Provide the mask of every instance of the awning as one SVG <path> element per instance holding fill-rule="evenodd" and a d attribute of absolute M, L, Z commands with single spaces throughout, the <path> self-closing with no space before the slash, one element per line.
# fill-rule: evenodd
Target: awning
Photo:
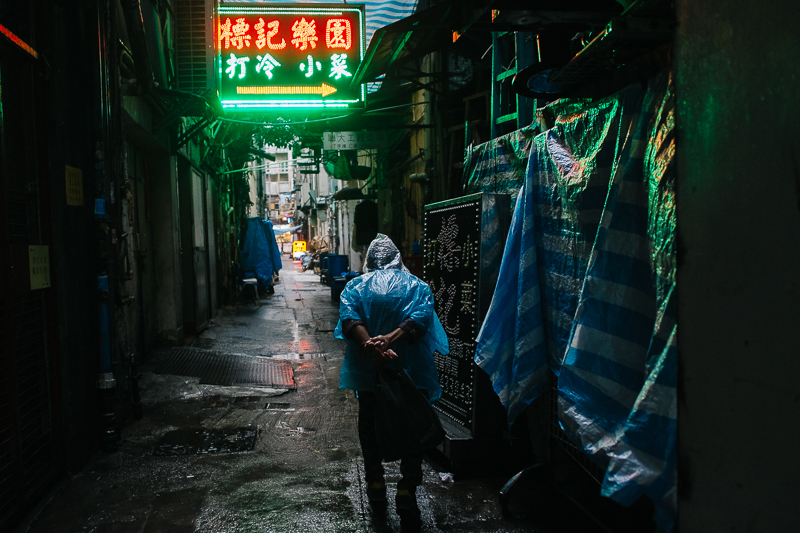
<path fill-rule="evenodd" d="M 359 200 L 367 198 L 363 193 L 360 187 L 345 187 L 336 192 L 334 196 L 334 200 Z"/>
<path fill-rule="evenodd" d="M 375 31 L 366 52 L 365 57 L 352 80 L 353 86 L 372 81 L 386 73 L 395 65 L 400 65 L 423 56 L 452 44 L 454 31 L 462 33 L 483 14 L 489 9 L 492 0 L 447 0 Z"/>
<path fill-rule="evenodd" d="M 285 233 L 293 233 L 297 231 L 298 229 L 302 228 L 302 225 L 297 225 L 299 226 L 295 226 L 287 228 L 280 229 L 276 228 L 273 227 L 273 231 L 275 235 L 279 235 Z"/>

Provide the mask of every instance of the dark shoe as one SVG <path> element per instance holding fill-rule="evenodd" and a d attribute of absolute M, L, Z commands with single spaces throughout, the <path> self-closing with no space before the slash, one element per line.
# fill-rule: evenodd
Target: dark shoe
<path fill-rule="evenodd" d="M 396 495 L 396 511 L 400 518 L 402 531 L 407 532 L 416 532 L 421 530 L 421 513 L 416 500 L 415 489 L 398 488 Z"/>
<path fill-rule="evenodd" d="M 368 483 L 366 491 L 369 502 L 371 506 L 376 507 L 385 506 L 387 502 L 386 493 L 386 486 L 383 480 L 370 482 Z"/>

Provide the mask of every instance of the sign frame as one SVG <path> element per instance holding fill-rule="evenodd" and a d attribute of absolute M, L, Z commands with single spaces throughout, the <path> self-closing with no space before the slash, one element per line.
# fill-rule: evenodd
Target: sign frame
<path fill-rule="evenodd" d="M 218 97 L 225 111 L 253 111 L 278 108 L 285 110 L 336 109 L 364 109 L 366 97 L 366 85 L 351 87 L 350 81 L 363 60 L 366 49 L 365 4 L 291 3 L 219 3 L 215 17 L 215 39 L 214 43 Z M 280 72 L 287 81 L 279 84 L 272 71 Z M 357 62 L 346 53 L 357 47 Z M 313 82 L 304 79 L 314 76 Z M 300 56 L 307 52 L 307 60 Z"/>
<path fill-rule="evenodd" d="M 389 145 L 388 134 L 386 130 L 376 130 L 374 131 L 329 131 L 323 132 L 323 150 L 354 150 L 387 149 Z"/>
<path fill-rule="evenodd" d="M 459 435 L 463 438 L 482 439 L 501 435 L 505 425 L 505 411 L 499 401 L 485 372 L 479 370 L 474 360 L 477 334 L 488 310 L 496 285 L 511 215 L 510 194 L 478 193 L 424 206 L 423 223 L 424 232 L 423 277 L 433 293 L 435 309 L 450 343 L 450 353 L 446 355 L 435 352 L 434 357 L 443 394 L 434 406 L 450 435 Z"/>

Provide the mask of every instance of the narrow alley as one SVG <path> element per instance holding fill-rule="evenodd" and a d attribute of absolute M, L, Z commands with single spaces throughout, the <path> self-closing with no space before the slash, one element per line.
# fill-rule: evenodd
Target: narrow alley
<path fill-rule="evenodd" d="M 535 0 L 0 0 L 0 533 L 417 533 L 780 533 L 796 530 L 800 361 L 795 333 L 800 309 L 800 144 L 793 106 L 800 74 L 797 0 Z"/>
<path fill-rule="evenodd" d="M 143 418 L 124 427 L 117 452 L 96 454 L 86 467 L 59 485 L 17 533 L 277 532 L 400 531 L 399 521 L 391 506 L 383 519 L 370 513 L 363 486 L 362 462 L 356 428 L 357 405 L 351 392 L 337 388 L 345 341 L 334 339 L 332 331 L 338 319 L 338 304 L 331 301 L 330 288 L 321 284 L 319 276 L 302 270 L 284 255 L 280 282 L 275 285 L 275 293 L 256 305 L 249 291 L 241 293 L 237 306 L 221 310 L 210 327 L 197 338 L 190 349 L 157 349 L 140 373 Z M 452 480 L 424 462 L 424 484 L 417 493 L 426 532 L 559 532 L 604 530 L 576 511 L 561 513 L 522 501 L 511 503 L 512 517 L 503 518 L 498 495 L 510 472 L 499 471 L 494 475 Z M 296 390 L 263 387 L 203 385 L 198 378 L 154 373 L 175 352 L 238 354 L 250 358 L 267 358 L 291 362 Z M 230 448 L 197 445 L 197 433 L 219 431 Z M 249 431 L 256 434 L 250 450 L 238 451 L 234 441 Z M 390 494 L 399 476 L 396 462 L 387 464 L 387 480 Z M 548 500 L 550 506 L 570 508 L 567 502 Z"/>

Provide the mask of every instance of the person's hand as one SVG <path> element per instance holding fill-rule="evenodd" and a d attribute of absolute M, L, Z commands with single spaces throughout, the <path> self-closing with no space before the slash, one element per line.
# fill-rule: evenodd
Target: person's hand
<path fill-rule="evenodd" d="M 377 336 L 370 338 L 368 342 L 376 347 L 382 351 L 386 351 L 389 347 L 391 343 L 390 339 L 385 335 L 377 335 Z"/>
<path fill-rule="evenodd" d="M 381 343 L 377 342 L 371 338 L 363 342 L 362 345 L 366 353 L 370 354 L 377 365 L 385 359 L 385 351 L 382 347 Z"/>
<path fill-rule="evenodd" d="M 384 366 L 388 364 L 392 361 L 398 358 L 398 356 L 393 350 L 389 349 L 384 351 L 380 350 L 374 346 L 370 349 L 373 356 L 373 361 L 376 367 L 380 367 Z"/>

